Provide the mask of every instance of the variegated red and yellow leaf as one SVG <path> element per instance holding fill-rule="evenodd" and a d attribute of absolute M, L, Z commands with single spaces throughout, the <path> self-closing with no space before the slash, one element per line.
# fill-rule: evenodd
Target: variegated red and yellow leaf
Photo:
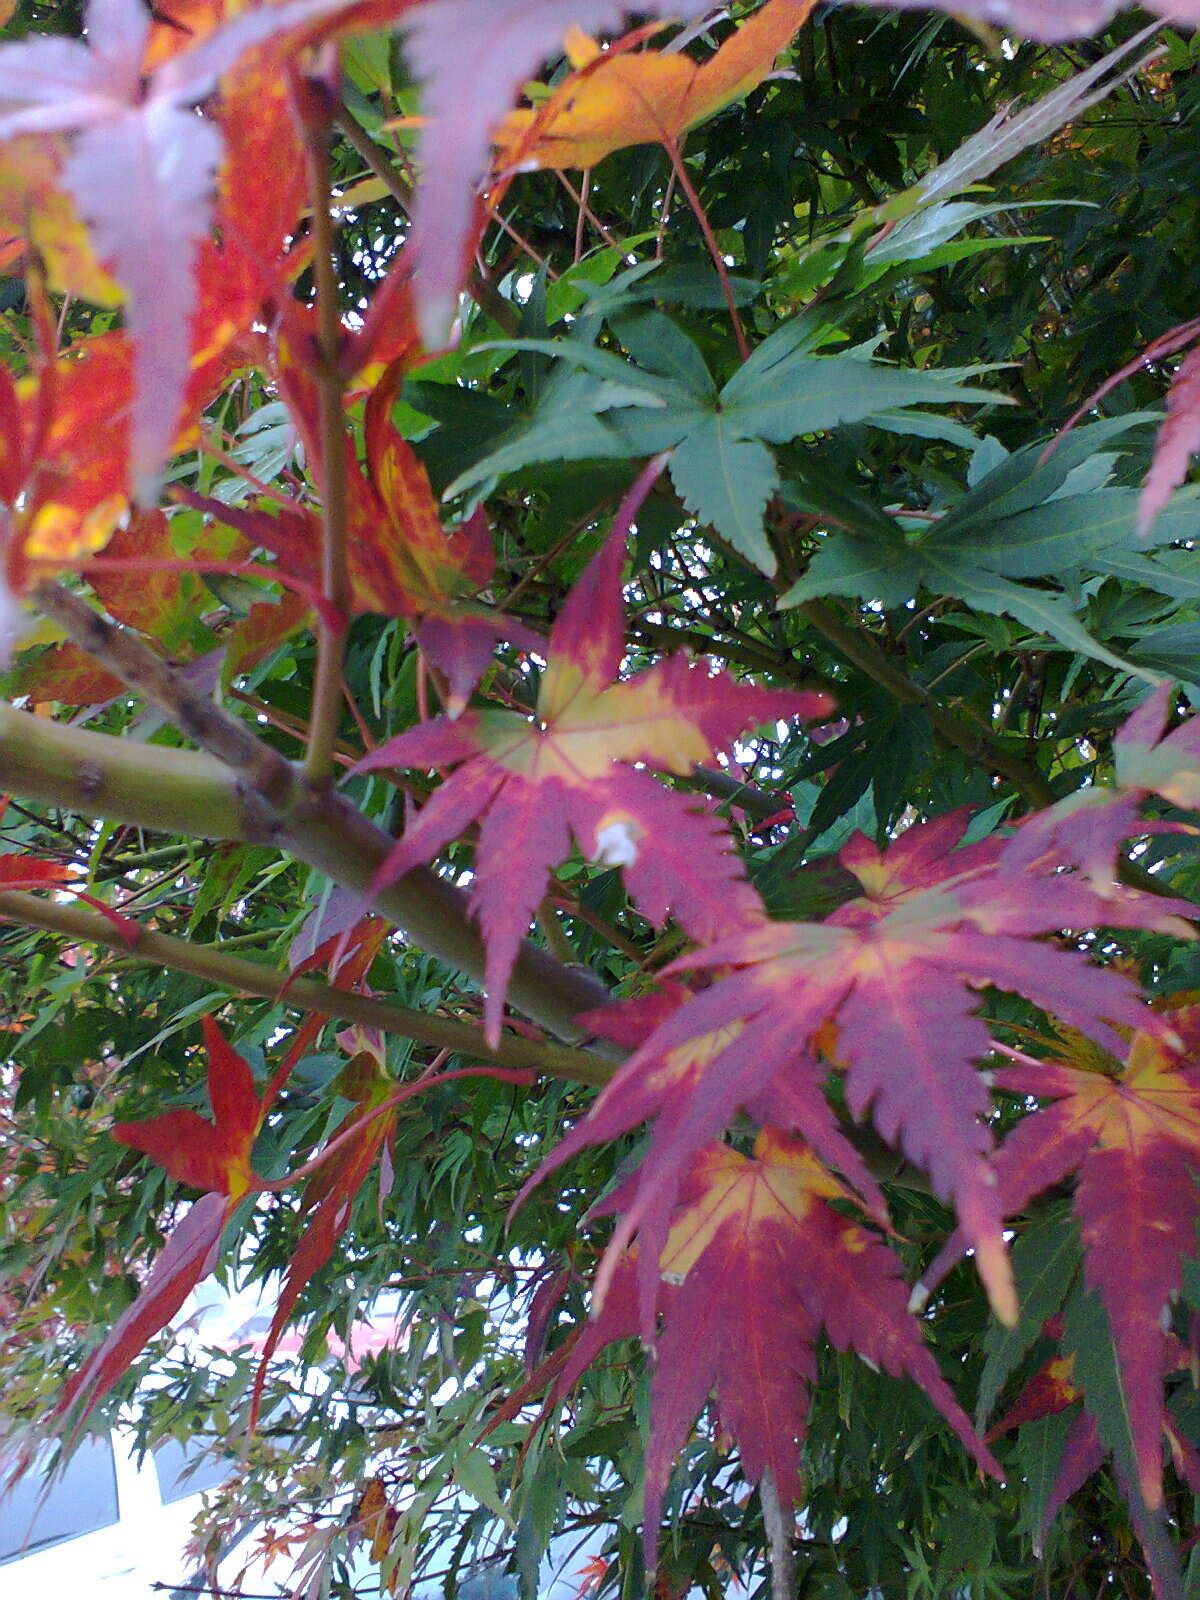
<path fill-rule="evenodd" d="M 758 916 L 759 903 L 732 861 L 721 859 L 728 835 L 697 815 L 701 802 L 659 787 L 631 765 L 639 762 L 681 776 L 757 723 L 783 718 L 826 714 L 827 696 L 758 689 L 679 656 L 625 681 L 617 677 L 625 638 L 621 578 L 625 529 L 619 526 L 570 594 L 551 632 L 547 665 L 533 715 L 501 710 L 472 711 L 415 728 L 373 751 L 355 770 L 462 763 L 403 836 L 373 882 L 374 891 L 428 860 L 476 818 L 483 822 L 471 900 L 489 935 L 488 1038 L 497 1039 L 512 957 L 543 894 L 549 869 L 565 856 L 569 828 L 586 855 L 624 866 L 632 895 L 658 921 L 670 911 L 691 936 L 702 939 L 740 919 Z M 669 883 L 666 864 L 643 861 L 642 838 L 648 855 L 676 828 L 681 846 L 707 851 L 681 881 Z M 503 841 L 519 834 L 530 852 L 522 864 Z"/>
<path fill-rule="evenodd" d="M 919 1384 L 984 1471 L 1003 1476 L 984 1444 L 978 1440 L 923 1341 L 919 1322 L 907 1310 L 907 1292 L 897 1260 L 885 1244 L 833 1203 L 845 1205 L 855 1198 L 801 1142 L 769 1127 L 760 1133 L 751 1158 L 721 1144 L 708 1145 L 693 1154 L 655 1271 L 655 1353 L 650 1442 L 646 1463 L 645 1524 L 648 1564 L 653 1565 L 663 1497 L 672 1463 L 711 1392 L 722 1428 L 735 1438 L 746 1475 L 755 1482 L 768 1473 L 785 1508 L 800 1498 L 799 1458 L 816 1370 L 814 1343 L 822 1327 L 837 1349 L 853 1348 L 876 1367 Z M 638 1331 L 636 1282 L 644 1239 L 628 1251 L 614 1242 L 598 1311 L 556 1370 L 555 1397 L 561 1397 L 605 1344 Z"/>

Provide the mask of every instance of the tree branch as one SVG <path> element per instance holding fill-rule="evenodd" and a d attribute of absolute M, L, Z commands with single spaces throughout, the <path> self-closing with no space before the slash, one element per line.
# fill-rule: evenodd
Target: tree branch
<path fill-rule="evenodd" d="M 1011 783 L 1035 809 L 1055 804 L 1057 797 L 1052 787 L 1036 766 L 1006 751 L 989 729 L 965 712 L 951 712 L 938 705 L 928 691 L 895 667 L 865 631 L 849 627 L 822 601 L 810 600 L 797 609 L 828 640 L 839 653 L 901 702 L 922 707 L 939 737 Z"/>
<path fill-rule="evenodd" d="M 190 833 L 197 837 L 267 840 L 364 898 L 375 873 L 396 841 L 326 785 L 303 786 L 291 765 L 280 757 L 294 802 L 277 810 L 251 787 L 200 755 L 135 744 L 110 736 L 66 728 L 0 704 L 0 791 L 65 807 L 81 815 Z M 418 868 L 388 887 L 373 904 L 434 956 L 482 982 L 486 960 L 482 940 L 469 915 L 465 894 L 429 868 Z M 514 1006 L 561 1038 L 578 1039 L 586 1035 L 575 1021 L 577 1013 L 604 1005 L 610 997 L 605 986 L 587 969 L 562 966 L 546 950 L 524 943 L 508 990 Z M 196 698 L 191 688 L 174 681 L 155 700 L 169 715 L 176 696 L 189 703 Z M 105 653 L 101 661 L 120 673 L 124 656 Z M 120 642 L 145 649 L 133 635 L 125 635 Z M 118 630 L 99 619 L 107 637 Z M 170 680 L 178 676 L 152 658 Z M 279 787 L 270 768 L 272 788 Z"/>
<path fill-rule="evenodd" d="M 179 731 L 239 776 L 251 790 L 273 807 L 285 806 L 293 797 L 297 786 L 296 772 L 286 759 L 260 740 L 246 725 L 218 706 L 212 698 L 196 691 L 181 674 L 160 657 L 135 634 L 93 610 L 79 595 L 49 580 L 38 586 L 32 599 L 41 611 L 60 625 L 75 644 L 165 715 Z"/>
<path fill-rule="evenodd" d="M 63 935 L 72 940 L 109 948 L 139 963 L 164 967 L 208 980 L 234 991 L 279 1002 L 292 1009 L 340 1018 L 415 1040 L 419 1044 L 499 1065 L 530 1068 L 556 1078 L 596 1086 L 606 1083 L 615 1069 L 613 1063 L 595 1054 L 505 1035 L 494 1052 L 486 1044 L 481 1026 L 403 1007 L 348 991 L 306 976 L 294 977 L 214 946 L 199 944 L 142 928 L 134 945 L 127 943 L 120 930 L 99 913 L 17 891 L 0 891 L 0 919 Z"/>
<path fill-rule="evenodd" d="M 45 720 L 0 701 L 0 789 L 45 805 L 58 806 L 84 816 L 111 818 L 141 828 L 202 839 L 266 842 L 274 838 L 275 816 L 221 763 L 202 753 L 127 741 Z"/>

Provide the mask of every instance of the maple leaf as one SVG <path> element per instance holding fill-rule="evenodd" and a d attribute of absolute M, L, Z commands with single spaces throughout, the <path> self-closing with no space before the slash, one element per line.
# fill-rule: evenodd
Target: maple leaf
<path fill-rule="evenodd" d="M 1182 362 L 1172 381 L 1167 402 L 1167 417 L 1158 430 L 1152 462 L 1144 482 L 1138 509 L 1138 530 L 1143 539 L 1147 537 L 1156 517 L 1167 503 L 1173 490 L 1184 481 L 1191 458 L 1200 446 L 1200 348 L 1193 348 Z"/>
<path fill-rule="evenodd" d="M 424 122 L 418 154 L 423 173 L 413 216 L 414 295 L 425 346 L 438 349 L 450 327 L 468 255 L 475 209 L 473 186 L 488 167 L 490 135 L 540 62 L 561 52 L 570 30 L 614 33 L 630 13 L 688 21 L 709 9 L 710 0 L 428 0 L 401 19 L 412 67 L 424 86 Z"/>
<path fill-rule="evenodd" d="M 350 1109 L 330 1134 L 329 1145 L 338 1144 L 336 1154 L 323 1162 L 308 1183 L 299 1204 L 305 1227 L 298 1247 L 292 1257 L 263 1346 L 251 1399 L 250 1428 L 256 1424 L 268 1364 L 305 1286 L 329 1259 L 349 1222 L 353 1200 L 393 1136 L 397 1111 L 394 1101 L 396 1084 L 385 1074 L 378 1054 L 366 1048 L 355 1054 L 336 1080 L 339 1095 L 350 1102 Z M 392 1110 L 374 1116 L 388 1099 L 393 1101 Z M 381 1200 L 388 1185 L 381 1179 Z"/>
<path fill-rule="evenodd" d="M 249 1065 L 226 1041 L 211 1018 L 204 1016 L 203 1029 L 208 1061 L 208 1089 L 215 1120 L 211 1122 L 189 1108 L 179 1108 L 138 1123 L 116 1123 L 113 1138 L 150 1156 L 181 1183 L 206 1191 L 172 1232 L 135 1299 L 66 1386 L 54 1411 L 57 1417 L 74 1412 L 73 1437 L 77 1437 L 88 1415 L 149 1342 L 176 1314 L 193 1288 L 214 1268 L 225 1225 L 243 1196 L 258 1184 L 250 1168 L 250 1153 L 266 1107 L 258 1097 Z"/>
<path fill-rule="evenodd" d="M 1004 1476 L 952 1395 L 907 1306 L 907 1293 L 898 1262 L 885 1245 L 833 1203 L 853 1203 L 855 1198 L 800 1141 L 764 1127 L 749 1158 L 723 1144 L 708 1145 L 693 1155 L 655 1275 L 658 1314 L 645 1487 L 646 1563 L 653 1568 L 662 1503 L 671 1465 L 712 1389 L 721 1427 L 736 1439 L 745 1475 L 755 1483 L 769 1473 L 785 1509 L 800 1497 L 799 1458 L 816 1371 L 814 1343 L 822 1327 L 837 1350 L 853 1348 L 875 1367 L 917 1382 L 985 1472 Z M 617 1250 L 599 1306 L 558 1372 L 551 1398 L 560 1399 L 605 1345 L 638 1331 L 634 1259 L 643 1242 L 632 1251 Z"/>
<path fill-rule="evenodd" d="M 578 69 L 567 77 L 544 106 L 512 111 L 496 132 L 498 168 L 583 168 L 595 165 L 608 154 L 631 145 L 658 142 L 674 148 L 687 130 L 757 86 L 813 9 L 814 0 L 771 0 L 746 20 L 707 62 L 700 63 L 679 52 L 647 51 L 631 55 L 616 48 L 605 54 L 587 37 L 569 42 L 572 64 Z"/>
<path fill-rule="evenodd" d="M 813 1051 L 797 1055 L 787 1079 L 778 1078 L 749 1093 L 736 1069 L 730 1076 L 732 1094 L 721 1091 L 727 1068 L 762 1053 L 769 1062 L 785 1044 L 773 1034 L 777 1025 L 772 1018 L 763 1026 L 735 1021 L 660 1049 L 645 1046 L 679 1027 L 670 1020 L 688 1003 L 695 1018 L 704 1000 L 669 979 L 660 990 L 580 1016 L 582 1026 L 635 1052 L 600 1094 L 585 1118 L 567 1133 L 518 1194 L 514 1212 L 536 1186 L 587 1145 L 615 1139 L 653 1118 L 653 1141 L 632 1182 L 594 1211 L 620 1210 L 621 1218 L 616 1244 L 639 1233 L 641 1243 L 639 1280 L 643 1335 L 651 1337 L 658 1288 L 653 1265 L 664 1247 L 681 1183 L 698 1147 L 722 1131 L 745 1093 L 744 1107 L 756 1121 L 787 1131 L 803 1131 L 806 1143 L 824 1163 L 853 1186 L 857 1203 L 886 1231 L 889 1227 L 887 1204 L 868 1168 L 840 1128 L 823 1091 L 827 1072 Z"/>
<path fill-rule="evenodd" d="M 1098 1293 L 1108 1316 L 1128 1398 L 1129 1425 L 1142 1497 L 1152 1510 L 1162 1504 L 1163 1361 L 1167 1338 L 1162 1321 L 1164 1309 L 1180 1289 L 1183 1261 L 1196 1255 L 1200 1192 L 1192 1174 L 1200 1168 L 1200 1069 L 1193 1063 L 1200 1043 L 1200 1005 L 1168 1012 L 1174 1044 L 1157 1032 L 1135 1032 L 1123 1067 L 1113 1060 L 1104 1071 L 1077 1051 L 1060 1059 L 1025 1062 L 996 1071 L 996 1084 L 1011 1093 L 1053 1102 L 1015 1126 L 992 1161 L 1004 1216 L 1017 1216 L 1037 1193 L 1075 1173 L 1074 1208 L 1081 1226 L 1087 1284 Z M 952 1236 L 922 1281 L 928 1286 L 937 1282 L 963 1249 L 962 1233 Z"/>
<path fill-rule="evenodd" d="M 204 40 L 142 76 L 152 17 L 141 0 L 88 0 L 85 42 L 59 37 L 37 37 L 0 47 L 0 140 L 27 134 L 67 134 L 72 144 L 62 169 L 62 185 L 88 226 L 95 254 L 112 272 L 127 296 L 126 325 L 134 347 L 136 376 L 131 422 L 130 474 L 141 493 L 154 481 L 176 431 L 189 362 L 188 332 L 196 299 L 193 266 L 211 223 L 213 191 L 223 152 L 218 124 L 194 111 L 246 51 L 350 5 L 353 0 L 292 0 L 234 16 Z"/>
<path fill-rule="evenodd" d="M 412 356 L 411 349 L 391 363 L 369 391 L 364 418 L 365 461 L 360 466 L 352 440 L 345 439 L 349 570 L 352 613 L 372 612 L 409 618 L 424 654 L 446 677 L 446 703 L 452 715 L 462 710 L 500 640 L 534 651 L 544 642 L 518 620 L 473 602 L 471 596 L 491 577 L 495 562 L 490 530 L 482 508 L 458 528 L 446 530 L 423 464 L 391 420 L 391 409 Z M 211 497 L 178 488 L 174 498 L 232 528 L 276 556 L 279 566 L 320 607 L 321 520 L 314 511 L 290 502 L 276 509 L 230 507 Z M 311 461 L 321 462 L 323 446 L 315 385 L 301 355 L 308 318 L 301 307 L 289 312 L 287 334 L 273 341 L 272 364 Z"/>
<path fill-rule="evenodd" d="M 208 1089 L 215 1120 L 211 1122 L 189 1108 L 177 1108 L 140 1122 L 114 1124 L 113 1138 L 147 1155 L 179 1181 L 194 1188 L 226 1195 L 232 1208 L 255 1184 L 249 1157 L 266 1108 L 256 1091 L 251 1069 L 242 1056 L 230 1046 L 207 1014 L 202 1021 L 208 1064 Z"/>
<path fill-rule="evenodd" d="M 758 898 L 743 878 L 723 825 L 691 797 L 671 792 L 632 764 L 643 763 L 682 776 L 751 726 L 770 719 L 828 714 L 827 696 L 748 687 L 683 657 L 673 657 L 630 679 L 617 679 L 625 640 L 621 584 L 626 528 L 618 526 L 573 589 L 554 624 L 534 715 L 502 710 L 468 711 L 456 720 L 440 717 L 387 741 L 352 770 L 462 765 L 434 794 L 375 875 L 371 894 L 432 857 L 476 819 L 482 819 L 471 899 L 486 942 L 487 1037 L 498 1039 L 507 978 L 552 869 L 566 857 L 572 833 L 586 855 L 622 867 L 629 892 L 650 918 L 660 922 L 670 910 L 690 937 L 704 939 L 740 917 L 757 915 Z"/>
<path fill-rule="evenodd" d="M 1170 683 L 1162 685 L 1145 699 L 1117 733 L 1113 744 L 1117 781 L 1138 800 L 1152 790 L 1183 809 L 1200 809 L 1200 717 L 1190 717 L 1163 737 L 1174 705 L 1175 691 Z"/>
<path fill-rule="evenodd" d="M 47 887 L 61 887 L 71 877 L 71 868 L 65 864 L 41 860 L 26 853 L 8 852 L 0 854 L 0 890 L 28 890 Z M 0 823 L 6 811 L 10 797 L 6 795 L 0 795 Z"/>
<path fill-rule="evenodd" d="M 565 1143 L 566 1152 L 656 1114 L 643 1194 L 622 1216 L 619 1237 L 640 1228 L 652 1247 L 691 1151 L 724 1128 L 739 1106 L 771 1118 L 784 1095 L 794 1127 L 834 1165 L 850 1171 L 827 1146 L 832 1119 L 821 1092 L 820 1049 L 844 1072 L 846 1106 L 855 1118 L 869 1114 L 880 1134 L 927 1170 L 936 1192 L 953 1203 L 998 1316 L 1014 1322 L 1017 1306 L 1002 1230 L 1003 1205 L 991 1165 L 990 1094 L 975 1065 L 993 1049 L 988 1026 L 976 1013 L 981 989 L 992 986 L 1015 991 L 1111 1048 L 1121 1048 L 1120 1036 L 1100 1020 L 1148 1029 L 1159 1026 L 1131 980 L 1114 970 L 1091 967 L 1081 952 L 1032 940 L 1064 929 L 1116 923 L 1177 929 L 1179 904 L 1116 889 L 1103 895 L 1076 874 L 1040 859 L 1008 868 L 1006 851 L 1022 841 L 996 837 L 961 847 L 968 816 L 960 811 L 910 828 L 884 852 L 857 834 L 838 857 L 865 891 L 819 924 L 759 921 L 713 941 L 666 970 L 718 969 L 717 982 L 687 1000 L 648 1036 Z"/>

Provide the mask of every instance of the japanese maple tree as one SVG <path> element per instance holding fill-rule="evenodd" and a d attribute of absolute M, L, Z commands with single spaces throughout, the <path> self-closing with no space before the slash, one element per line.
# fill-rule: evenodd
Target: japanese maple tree
<path fill-rule="evenodd" d="M 1200 982 L 1200 703 L 1194 153 L 1195 4 L 1154 4 L 1143 28 L 1114 0 L 819 6 L 808 0 L 96 0 L 55 7 L 23 0 L 0 10 L 0 896 L 3 1474 L 30 1473 L 120 1417 L 145 1446 L 187 1436 L 242 1464 L 201 1513 L 194 1577 L 242 1593 L 219 1548 L 230 1526 L 262 1523 L 259 1572 L 283 1594 L 416 1591 L 505 1574 L 534 1596 L 546 1556 L 578 1549 L 580 1593 L 951 1597 L 1196 1591 L 1200 1478 Z M 177 1335 L 210 1278 L 261 1295 L 262 1320 L 205 1368 Z"/>

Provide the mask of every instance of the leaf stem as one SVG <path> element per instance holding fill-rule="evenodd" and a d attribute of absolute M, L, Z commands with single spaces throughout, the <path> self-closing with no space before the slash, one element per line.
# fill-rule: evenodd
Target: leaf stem
<path fill-rule="evenodd" d="M 687 172 L 681 151 L 674 141 L 664 139 L 663 143 L 680 186 L 698 223 L 713 262 L 729 312 L 732 328 L 742 362 L 749 360 L 750 350 L 741 321 L 725 261 L 704 206 Z"/>
<path fill-rule="evenodd" d="M 318 322 L 315 380 L 318 393 L 321 458 L 318 466 L 322 495 L 322 590 L 329 609 L 344 621 L 341 628 L 326 614 L 317 615 L 317 662 L 304 774 L 310 782 L 327 780 L 332 774 L 343 695 L 342 680 L 346 624 L 351 613 L 352 597 L 347 544 L 347 462 L 343 404 L 343 382 L 339 367 L 342 333 L 338 279 L 335 266 L 333 222 L 330 206 L 331 172 L 329 149 L 330 119 L 320 107 L 304 117 L 312 205 L 313 263 Z"/>

